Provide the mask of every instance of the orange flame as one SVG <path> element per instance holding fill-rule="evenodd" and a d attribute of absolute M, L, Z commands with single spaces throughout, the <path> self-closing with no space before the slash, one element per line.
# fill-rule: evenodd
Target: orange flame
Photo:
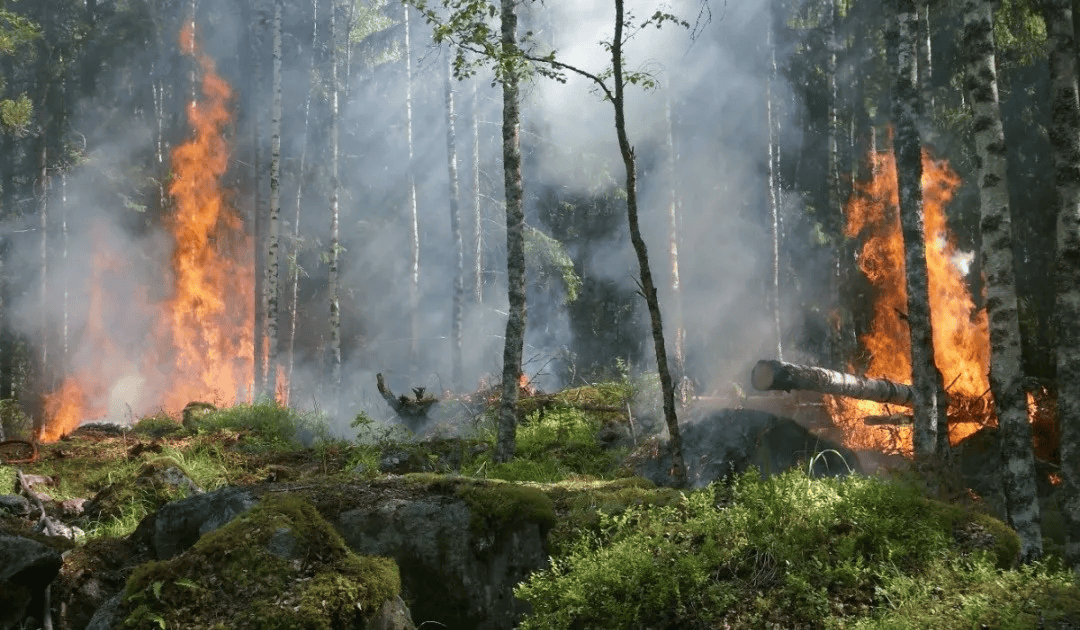
<path fill-rule="evenodd" d="M 963 401 L 967 404 L 950 406 L 950 439 L 954 444 L 985 424 L 992 409 L 989 400 L 989 336 L 985 310 L 976 311 L 958 262 L 962 257 L 947 223 L 945 210 L 961 180 L 945 161 L 935 160 L 924 150 L 922 154 L 924 222 L 935 357 L 952 402 Z M 911 384 L 910 338 L 906 320 L 907 304 L 903 239 L 900 225 L 896 167 L 892 150 L 871 155 L 874 175 L 870 181 L 860 183 L 845 208 L 847 219 L 846 233 L 850 237 L 867 234 L 858 264 L 878 292 L 870 332 L 861 339 L 870 359 L 866 375 Z M 828 401 L 835 421 L 844 429 L 848 446 L 906 453 L 911 453 L 911 428 L 903 426 L 866 426 L 862 420 L 868 416 L 887 416 L 900 411 L 883 404 L 865 400 L 833 399 Z"/>
<path fill-rule="evenodd" d="M 168 191 L 175 204 L 166 222 L 174 247 L 171 257 L 172 277 L 162 282 L 172 290 L 168 299 L 153 303 L 142 289 L 135 295 L 107 295 L 109 274 L 120 274 L 129 263 L 106 251 L 99 238 L 93 260 L 87 323 L 83 330 L 75 363 L 94 367 L 75 370 L 57 391 L 45 396 L 46 423 L 39 437 L 44 441 L 56 440 L 90 418 L 118 415 L 115 397 L 122 392 L 128 416 L 160 408 L 175 414 L 192 400 L 206 400 L 229 405 L 244 397 L 253 373 L 253 278 L 251 238 L 244 234 L 242 220 L 226 202 L 220 179 L 227 173 L 230 151 L 225 135 L 232 118 L 229 106 L 232 96 L 230 86 L 216 73 L 213 60 L 200 51 L 190 24 L 179 33 L 182 52 L 194 56 L 201 70 L 201 98 L 189 104 L 187 113 L 193 137 L 171 153 L 172 177 Z M 120 348 L 111 342 L 102 312 L 108 308 L 121 308 L 155 322 L 147 339 L 139 348 Z M 134 393 L 140 408 L 131 409 Z"/>

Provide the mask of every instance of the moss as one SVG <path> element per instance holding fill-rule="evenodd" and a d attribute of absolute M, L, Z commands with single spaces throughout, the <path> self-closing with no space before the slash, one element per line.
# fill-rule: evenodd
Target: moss
<path fill-rule="evenodd" d="M 311 503 L 297 495 L 266 495 L 261 503 L 223 527 L 202 537 L 194 547 L 173 559 L 141 565 L 129 577 L 125 593 L 126 627 L 157 627 L 211 628 L 219 625 L 234 628 L 322 628 L 349 627 L 359 615 L 370 616 L 384 601 L 400 593 L 400 577 L 394 560 L 359 556 L 351 552 L 331 525 L 322 518 Z"/>
<path fill-rule="evenodd" d="M 530 522 L 539 524 L 542 532 L 546 532 L 556 523 L 554 505 L 550 498 L 539 489 L 511 484 L 461 484 L 456 493 L 465 501 L 472 513 L 472 521 L 470 525 L 474 534 L 485 535 L 494 530 L 499 530 L 514 522 Z"/>
<path fill-rule="evenodd" d="M 138 435 L 144 435 L 154 438 L 159 438 L 170 435 L 175 435 L 186 431 L 180 423 L 164 412 L 142 418 L 132 427 L 132 432 Z"/>

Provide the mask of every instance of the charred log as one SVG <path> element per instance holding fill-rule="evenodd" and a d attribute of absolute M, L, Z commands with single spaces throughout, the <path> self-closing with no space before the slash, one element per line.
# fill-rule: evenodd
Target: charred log
<path fill-rule="evenodd" d="M 913 406 L 914 394 L 911 386 L 884 379 L 872 379 L 819 367 L 793 364 L 775 360 L 760 360 L 753 369 L 751 377 L 752 384 L 758 391 L 777 390 L 807 390 L 827 394 L 839 395 L 885 403 Z"/>
<path fill-rule="evenodd" d="M 429 410 L 438 400 L 434 397 L 425 394 L 425 387 L 413 387 L 413 398 L 406 395 L 397 396 L 386 386 L 383 375 L 379 372 L 376 376 L 378 391 L 395 413 L 404 420 L 411 421 L 426 419 Z"/>

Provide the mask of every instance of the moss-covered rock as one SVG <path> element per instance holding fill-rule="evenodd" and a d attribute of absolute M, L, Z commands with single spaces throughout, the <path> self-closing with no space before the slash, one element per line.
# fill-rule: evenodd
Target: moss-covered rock
<path fill-rule="evenodd" d="M 322 518 L 311 503 L 293 494 L 266 495 L 257 505 L 228 524 L 202 537 L 192 548 L 170 560 L 146 563 L 135 570 L 128 580 L 122 609 L 126 627 L 241 628 L 347 628 L 378 611 L 385 601 L 399 595 L 400 581 L 397 565 L 389 558 L 359 556 L 349 550 L 336 530 Z"/>

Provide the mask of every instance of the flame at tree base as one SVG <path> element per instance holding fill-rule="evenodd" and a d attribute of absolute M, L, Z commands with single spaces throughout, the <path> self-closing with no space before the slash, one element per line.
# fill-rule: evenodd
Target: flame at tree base
<path fill-rule="evenodd" d="M 216 73 L 213 61 L 198 49 L 190 24 L 179 34 L 182 52 L 194 56 L 201 70 L 201 98 L 189 105 L 187 113 L 193 137 L 172 151 L 169 193 L 173 206 L 165 224 L 172 243 L 171 278 L 157 281 L 171 287 L 170 296 L 155 302 L 146 297 L 152 291 L 125 289 L 123 295 L 107 295 L 110 278 L 123 274 L 124 266 L 136 264 L 120 258 L 95 238 L 101 248 L 95 252 L 87 319 L 74 360 L 61 387 L 45 397 L 45 422 L 38 438 L 44 441 L 56 440 L 89 419 L 104 418 L 119 422 L 116 408 L 119 396 L 127 418 L 157 409 L 177 414 L 191 400 L 210 400 L 219 404 L 231 404 L 246 397 L 253 373 L 254 272 L 252 264 L 252 238 L 244 233 L 242 220 L 226 202 L 220 181 L 228 169 L 230 152 L 225 133 L 233 118 L 229 106 L 232 96 L 230 86 Z M 111 342 L 105 321 L 124 322 L 141 321 L 147 339 L 121 347 Z"/>
<path fill-rule="evenodd" d="M 935 362 L 943 376 L 950 402 L 948 411 L 950 443 L 954 444 L 983 427 L 996 425 L 988 378 L 990 351 L 989 334 L 985 310 L 976 310 L 960 262 L 964 259 L 947 224 L 945 210 L 961 180 L 944 161 L 934 160 L 925 149 L 922 156 L 922 179 L 926 256 L 928 269 Z M 860 339 L 869 359 L 866 376 L 911 384 L 910 335 L 906 321 L 907 303 L 904 246 L 900 223 L 896 165 L 892 150 L 870 155 L 874 175 L 869 181 L 860 183 L 845 208 L 847 237 L 864 237 L 858 265 L 877 292 L 870 331 Z M 876 402 L 828 396 L 824 400 L 835 424 L 843 431 L 846 446 L 910 455 L 912 451 L 912 427 L 894 424 L 866 425 L 866 417 L 889 417 L 908 410 Z"/>

